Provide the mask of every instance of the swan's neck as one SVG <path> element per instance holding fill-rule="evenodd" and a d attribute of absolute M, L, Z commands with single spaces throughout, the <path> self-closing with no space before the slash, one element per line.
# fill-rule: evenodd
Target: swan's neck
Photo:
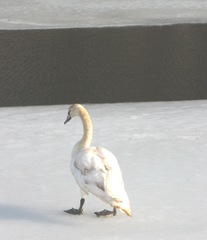
<path fill-rule="evenodd" d="M 90 117 L 88 113 L 84 107 L 80 112 L 79 115 L 81 119 L 83 126 L 83 135 L 81 139 L 74 147 L 73 152 L 76 152 L 81 150 L 90 146 L 92 139 L 92 125 Z"/>
<path fill-rule="evenodd" d="M 81 141 L 80 139 L 80 144 L 81 144 L 83 148 L 89 147 L 91 143 L 92 139 L 92 125 L 90 117 L 87 111 L 84 109 L 85 110 L 80 112 L 80 116 L 83 126 L 83 131 L 84 131 Z"/>

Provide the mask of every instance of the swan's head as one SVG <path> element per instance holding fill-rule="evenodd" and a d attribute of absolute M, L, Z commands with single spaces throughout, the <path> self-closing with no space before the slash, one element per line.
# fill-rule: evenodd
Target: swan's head
<path fill-rule="evenodd" d="M 68 112 L 67 118 L 64 123 L 65 124 L 71 120 L 71 118 L 78 116 L 79 116 L 79 112 L 81 107 L 83 107 L 79 104 L 73 104 L 73 105 L 69 107 Z"/>

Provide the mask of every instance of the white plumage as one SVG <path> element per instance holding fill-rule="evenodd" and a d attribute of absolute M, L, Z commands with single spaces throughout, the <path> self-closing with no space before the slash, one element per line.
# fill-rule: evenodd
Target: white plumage
<path fill-rule="evenodd" d="M 125 190 L 121 171 L 116 158 L 111 152 L 104 148 L 100 147 L 89 147 L 92 139 L 92 124 L 89 115 L 87 111 L 82 105 L 78 104 L 74 104 L 69 108 L 68 112 L 68 116 L 65 122 L 66 123 L 73 117 L 79 116 L 81 119 L 83 124 L 84 132 L 82 139 L 73 147 L 71 164 L 70 165 L 72 173 L 75 179 L 81 190 L 81 198 L 80 205 L 79 209 L 71 209 L 64 212 L 72 214 L 82 214 L 82 208 L 85 201 L 86 196 L 91 193 L 105 202 L 111 205 L 115 209 L 112 211 L 104 210 L 100 212 L 94 213 L 98 216 L 116 215 L 116 209 L 118 209 L 129 216 L 132 216 L 130 208 L 129 200 Z"/>

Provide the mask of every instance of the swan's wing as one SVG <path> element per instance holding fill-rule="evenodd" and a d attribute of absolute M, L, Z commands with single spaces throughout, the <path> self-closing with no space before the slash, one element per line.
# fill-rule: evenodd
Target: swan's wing
<path fill-rule="evenodd" d="M 106 149 L 101 147 L 95 147 L 97 154 L 100 158 L 104 167 L 107 172 L 107 173 L 111 173 L 115 176 L 117 180 L 122 180 L 122 174 L 117 160 L 113 153 L 112 153 Z"/>
<path fill-rule="evenodd" d="M 82 190 L 86 192 L 90 192 L 105 201 L 109 203 L 116 202 L 120 202 L 123 194 L 121 193 L 125 192 L 124 185 L 121 172 L 117 160 L 113 154 L 109 151 L 104 148 L 96 147 L 91 147 L 81 151 L 76 154 L 75 159 L 73 163 L 73 167 L 71 169 L 76 180 Z"/>
<path fill-rule="evenodd" d="M 111 197 L 111 204 L 119 208 L 120 206 L 124 204 L 128 205 L 129 203 L 128 197 L 125 190 L 121 171 L 119 165 L 115 156 L 109 151 L 107 149 L 98 147 L 97 150 L 107 171 L 105 186 L 106 186 L 107 195 Z"/>
<path fill-rule="evenodd" d="M 96 195 L 100 195 L 104 191 L 105 191 L 106 182 L 105 181 L 107 172 L 106 168 L 103 163 L 101 158 L 97 153 L 97 151 L 93 148 L 89 148 L 81 151 L 76 154 L 74 159 L 72 162 L 71 170 L 77 182 L 83 191 L 87 192 L 91 192 Z"/>
<path fill-rule="evenodd" d="M 82 190 L 87 194 L 90 192 L 109 204 L 114 207 L 118 208 L 126 214 L 130 215 L 130 207 L 128 197 L 125 190 L 121 172 L 117 160 L 113 154 L 107 150 L 103 148 L 92 148 L 92 147 L 77 153 L 75 157 L 75 161 L 73 163 L 72 171 L 77 182 Z"/>
<path fill-rule="evenodd" d="M 101 157 L 96 150 L 96 148 L 91 148 L 93 147 L 86 149 L 85 149 L 77 153 L 75 157 L 74 166 L 79 170 L 80 170 L 83 175 L 86 175 L 90 173 L 95 170 L 98 171 L 102 172 L 106 172 L 106 168 L 105 165 L 104 165 Z"/>
<path fill-rule="evenodd" d="M 109 173 L 113 173 L 114 176 L 116 176 L 116 179 L 122 179 L 122 174 L 118 163 L 116 158 L 111 152 L 104 148 L 100 147 L 91 147 L 89 148 L 84 150 L 80 152 L 80 155 L 76 157 L 75 165 L 83 174 L 85 173 L 89 173 L 94 170 L 99 172 L 108 174 Z"/>

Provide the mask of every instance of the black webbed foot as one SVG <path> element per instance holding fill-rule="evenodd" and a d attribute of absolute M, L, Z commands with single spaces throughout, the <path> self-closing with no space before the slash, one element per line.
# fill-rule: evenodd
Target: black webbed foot
<path fill-rule="evenodd" d="M 113 211 L 111 211 L 104 209 L 104 210 L 99 212 L 95 212 L 96 216 L 99 217 L 111 217 L 116 215 L 116 208 L 114 208 Z"/>
<path fill-rule="evenodd" d="M 68 213 L 68 214 L 79 215 L 83 214 L 83 210 L 77 209 L 71 208 L 73 209 L 65 210 L 64 212 Z"/>
<path fill-rule="evenodd" d="M 85 202 L 85 199 L 83 198 L 82 197 L 80 201 L 80 205 L 79 209 L 74 209 L 74 208 L 67 210 L 63 211 L 69 214 L 78 215 L 82 215 L 83 213 L 83 206 Z"/>

